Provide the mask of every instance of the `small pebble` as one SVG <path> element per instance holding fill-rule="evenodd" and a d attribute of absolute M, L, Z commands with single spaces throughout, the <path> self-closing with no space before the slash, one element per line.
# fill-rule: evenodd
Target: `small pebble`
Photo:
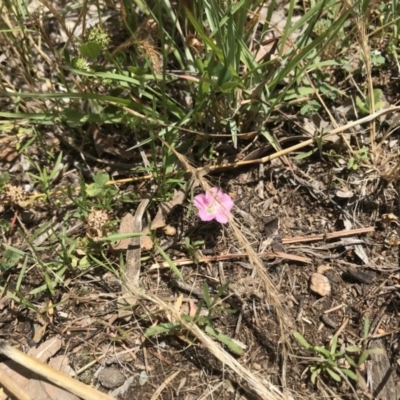
<path fill-rule="evenodd" d="M 163 230 L 165 234 L 165 235 L 170 236 L 175 236 L 177 232 L 175 227 L 174 227 L 170 225 L 166 225 L 163 229 Z"/>
<path fill-rule="evenodd" d="M 125 382 L 125 378 L 118 368 L 114 367 L 107 367 L 100 371 L 100 372 L 98 376 L 98 379 L 102 386 L 108 389 L 113 389 L 120 386 Z"/>
<path fill-rule="evenodd" d="M 310 290 L 319 295 L 323 297 L 329 295 L 331 291 L 331 287 L 329 281 L 327 277 L 323 275 L 318 273 L 315 273 L 311 276 L 310 281 Z"/>

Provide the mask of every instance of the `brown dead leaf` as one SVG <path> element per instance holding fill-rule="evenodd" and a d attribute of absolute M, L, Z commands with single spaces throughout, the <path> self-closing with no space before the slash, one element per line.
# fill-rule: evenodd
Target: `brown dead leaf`
<path fill-rule="evenodd" d="M 79 398 L 73 394 L 49 383 L 43 381 L 39 379 L 30 379 L 27 389 L 28 393 L 32 396 L 33 399 L 54 400 L 78 400 Z M 65 373 L 66 373 L 70 370 L 69 365 L 69 359 L 65 356 L 59 356 L 50 360 L 49 365 L 53 368 Z M 33 396 L 33 392 L 35 395 Z"/>
<path fill-rule="evenodd" d="M 134 220 L 134 216 L 130 213 L 127 213 L 127 214 L 123 216 L 120 223 L 119 232 L 121 234 L 131 233 Z M 130 238 L 125 238 L 127 239 L 122 239 L 114 248 L 114 250 L 126 250 L 128 247 L 130 240 Z"/>
<path fill-rule="evenodd" d="M 55 354 L 60 350 L 62 346 L 62 340 L 56 337 L 53 337 L 40 345 L 38 348 L 31 348 L 28 352 L 27 354 L 43 362 L 47 362 L 49 358 L 53 356 Z"/>
<path fill-rule="evenodd" d="M 10 163 L 14 161 L 18 156 L 18 152 L 15 147 L 16 141 L 14 136 L 12 136 L 6 135 L 8 136 L 1 137 L 0 140 L 0 160 Z"/>
<path fill-rule="evenodd" d="M 114 136 L 104 134 L 99 131 L 96 127 L 93 131 L 93 139 L 96 151 L 99 157 L 104 153 L 106 153 L 121 157 L 125 159 L 129 159 L 132 158 L 133 154 L 132 152 L 117 148 L 114 144 L 115 138 Z"/>
<path fill-rule="evenodd" d="M 15 382 L 23 391 L 29 395 L 31 399 L 50 400 L 78 400 L 78 397 L 58 387 L 44 381 L 32 372 L 9 360 L 9 361 L 0 364 L 0 372 L 5 374 Z M 47 360 L 60 350 L 62 343 L 60 339 L 56 338 L 52 338 L 37 348 L 33 348 L 27 353 L 43 362 L 47 362 Z M 50 360 L 49 365 L 53 368 L 68 374 L 70 370 L 68 357 L 62 356 L 58 356 Z M 0 400 L 7 400 L 11 399 L 4 393 L 0 396 Z"/>
<path fill-rule="evenodd" d="M 182 204 L 186 197 L 186 192 L 184 188 L 180 190 L 175 190 L 173 197 L 168 202 L 164 202 L 160 203 L 157 213 L 152 222 L 150 226 L 143 229 L 142 233 L 149 233 L 150 229 L 153 230 L 165 227 L 166 225 L 166 219 L 172 208 L 178 205 Z M 141 239 L 141 245 L 142 249 L 147 250 L 151 250 L 153 246 L 153 242 L 149 236 L 142 236 Z"/>
<path fill-rule="evenodd" d="M 186 197 L 186 194 L 184 190 L 175 190 L 173 197 L 167 202 L 162 202 L 159 206 L 157 213 L 151 225 L 151 229 L 156 229 L 164 227 L 166 224 L 166 219 L 173 207 L 182 204 Z"/>
<path fill-rule="evenodd" d="M 108 152 L 109 149 L 114 148 L 114 139 L 112 136 L 108 135 L 102 134 L 99 129 L 95 128 L 93 131 L 93 139 L 96 151 L 99 157 L 101 157 L 104 152 Z"/>

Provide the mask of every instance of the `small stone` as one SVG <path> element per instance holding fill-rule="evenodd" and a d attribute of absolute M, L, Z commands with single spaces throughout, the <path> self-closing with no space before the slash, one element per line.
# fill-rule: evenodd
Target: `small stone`
<path fill-rule="evenodd" d="M 118 368 L 114 367 L 106 367 L 99 373 L 98 378 L 98 379 L 102 386 L 108 389 L 113 389 L 120 386 L 124 383 L 125 379 L 124 375 L 122 374 Z"/>
<path fill-rule="evenodd" d="M 170 225 L 166 225 L 163 229 L 163 230 L 165 234 L 165 235 L 170 236 L 175 236 L 177 232 L 175 227 L 174 227 Z"/>
<path fill-rule="evenodd" d="M 315 273 L 311 276 L 310 281 L 310 290 L 319 295 L 323 297 L 329 295 L 331 291 L 331 287 L 329 281 L 327 277 L 323 275 L 318 273 Z"/>
<path fill-rule="evenodd" d="M 262 366 L 258 363 L 253 363 L 253 368 L 258 371 L 262 369 Z"/>

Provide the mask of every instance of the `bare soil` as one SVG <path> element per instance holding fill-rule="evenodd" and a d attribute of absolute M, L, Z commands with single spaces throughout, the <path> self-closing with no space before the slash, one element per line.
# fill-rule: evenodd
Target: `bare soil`
<path fill-rule="evenodd" d="M 311 344 L 326 345 L 335 333 L 339 331 L 339 345 L 361 344 L 364 320 L 367 315 L 371 322 L 369 347 L 381 347 L 384 353 L 367 361 L 360 371 L 366 381 L 372 380 L 373 399 L 398 399 L 398 306 L 399 262 L 397 242 L 390 236 L 397 223 L 384 223 L 385 214 L 399 215 L 398 195 L 393 185 L 382 182 L 371 190 L 369 186 L 350 184 L 365 179 L 364 171 L 338 170 L 330 161 L 316 157 L 302 161 L 276 162 L 259 170 L 252 168 L 227 171 L 211 179 L 233 197 L 239 210 L 237 217 L 254 249 L 258 251 L 266 240 L 270 242 L 264 251 L 287 253 L 309 259 L 308 264 L 277 257 L 264 259 L 266 270 L 281 296 L 281 301 L 288 315 L 288 330 L 301 332 Z M 63 350 L 81 380 L 107 391 L 98 378 L 100 371 L 111 366 L 118 368 L 125 380 L 133 376 L 133 381 L 119 399 L 151 399 L 158 388 L 163 387 L 159 399 L 253 398 L 249 387 L 228 370 L 188 334 L 184 332 L 148 339 L 142 334 L 149 326 L 167 320 L 153 305 L 142 301 L 128 320 L 118 319 L 117 304 L 120 284 L 113 274 L 100 267 L 88 270 L 70 270 L 67 281 L 57 288 L 53 296 L 46 292 L 36 295 L 26 295 L 44 279 L 39 269 L 33 268 L 24 276 L 19 294 L 41 309 L 57 303 L 53 312 L 35 314 L 22 305 L 3 297 L 0 310 L 1 337 L 17 347 L 34 347 L 55 335 L 63 340 Z M 142 263 L 141 282 L 144 288 L 173 305 L 183 294 L 182 313 L 199 303 L 206 282 L 214 294 L 224 283 L 229 284 L 220 306 L 228 308 L 233 312 L 216 311 L 212 317 L 213 327 L 244 344 L 246 350 L 240 361 L 245 367 L 280 387 L 285 387 L 294 398 L 324 396 L 335 393 L 344 399 L 356 396 L 345 382 L 337 383 L 324 374 L 314 387 L 309 378 L 310 354 L 291 338 L 291 348 L 284 351 L 274 309 L 267 303 L 250 264 L 244 258 L 182 266 L 181 271 L 191 292 L 183 291 L 177 287 L 175 278 L 169 269 L 149 270 L 156 260 L 163 261 L 157 254 L 150 253 L 150 258 Z M 233 254 L 238 251 L 229 230 L 216 223 L 203 223 L 194 216 L 187 219 L 188 203 L 171 211 L 168 222 L 177 229 L 177 236 L 165 250 L 176 262 L 188 256 L 182 246 L 182 237 L 204 241 L 197 256 Z M 51 216 L 58 220 L 66 210 L 54 211 L 43 205 L 29 210 L 3 209 L 2 217 L 10 220 L 17 215 L 29 232 Z M 310 291 L 310 276 L 318 270 L 329 279 L 330 295 L 322 297 Z M 374 227 L 374 233 L 325 239 L 328 233 L 368 226 Z M 12 289 L 16 286 L 20 270 L 4 272 L 2 279 Z M 25 247 L 15 225 L 7 236 L 10 244 L 16 247 Z M 79 157 L 75 150 L 61 144 L 67 160 Z M 359 398 L 372 398 L 359 386 L 353 382 Z M 119 256 L 109 248 L 108 257 L 117 266 Z M 321 240 L 307 242 L 306 237 L 321 234 Z M 84 227 L 78 227 L 75 237 L 85 236 Z M 296 244 L 284 244 L 287 239 L 301 237 Z M 66 169 L 60 184 L 75 171 Z M 52 257 L 52 247 L 57 248 L 57 242 L 48 246 L 48 258 Z M 72 218 L 69 223 L 72 229 L 79 221 Z M 92 169 L 103 166 L 89 160 Z M 115 217 L 121 216 L 125 210 L 115 210 Z M 127 192 L 138 189 L 133 186 L 124 188 Z M 151 206 L 149 214 L 154 215 L 157 208 Z M 340 191 L 349 191 L 344 198 Z"/>

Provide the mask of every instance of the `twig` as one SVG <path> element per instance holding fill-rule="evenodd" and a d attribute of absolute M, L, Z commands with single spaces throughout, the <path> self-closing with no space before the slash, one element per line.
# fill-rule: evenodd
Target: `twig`
<path fill-rule="evenodd" d="M 263 253 L 258 253 L 258 256 L 262 257 L 275 258 L 280 258 L 287 259 L 295 261 L 307 263 L 311 263 L 311 259 L 304 257 L 294 255 L 280 252 L 273 253 L 271 252 L 267 252 Z M 198 262 L 205 262 L 203 263 L 211 262 L 228 260 L 240 258 L 244 258 L 248 257 L 248 253 L 237 253 L 233 254 L 227 254 L 214 256 L 200 257 L 198 258 Z M 181 266 L 193 264 L 195 260 L 189 259 L 184 259 L 180 260 L 175 260 L 173 261 L 176 266 Z M 169 267 L 169 265 L 166 261 L 161 263 L 153 263 L 149 270 Z"/>
<path fill-rule="evenodd" d="M 362 228 L 350 230 L 345 230 L 323 234 L 308 236 L 300 236 L 289 238 L 282 238 L 282 244 L 290 244 L 302 242 L 307 242 L 331 239 L 346 236 L 351 236 L 375 231 L 374 227 L 365 227 L 367 228 Z M 311 263 L 311 259 L 304 257 L 286 253 L 278 252 L 264 252 L 262 253 L 258 253 L 258 256 L 270 258 L 281 258 L 299 262 Z M 248 257 L 247 253 L 238 253 L 234 254 L 228 254 L 203 257 L 199 257 L 197 261 L 206 263 L 209 262 L 221 261 Z M 176 266 L 181 266 L 193 264 L 193 259 L 182 259 L 173 261 Z M 149 270 L 170 267 L 166 261 L 161 263 L 153 263 Z"/>
<path fill-rule="evenodd" d="M 290 244 L 302 242 L 307 242 L 323 240 L 331 239 L 345 236 L 349 236 L 367 233 L 375 231 L 375 227 L 365 227 L 367 228 L 362 228 L 350 230 L 344 230 L 340 231 L 308 236 L 300 236 L 289 238 L 282 238 L 282 244 Z"/>

